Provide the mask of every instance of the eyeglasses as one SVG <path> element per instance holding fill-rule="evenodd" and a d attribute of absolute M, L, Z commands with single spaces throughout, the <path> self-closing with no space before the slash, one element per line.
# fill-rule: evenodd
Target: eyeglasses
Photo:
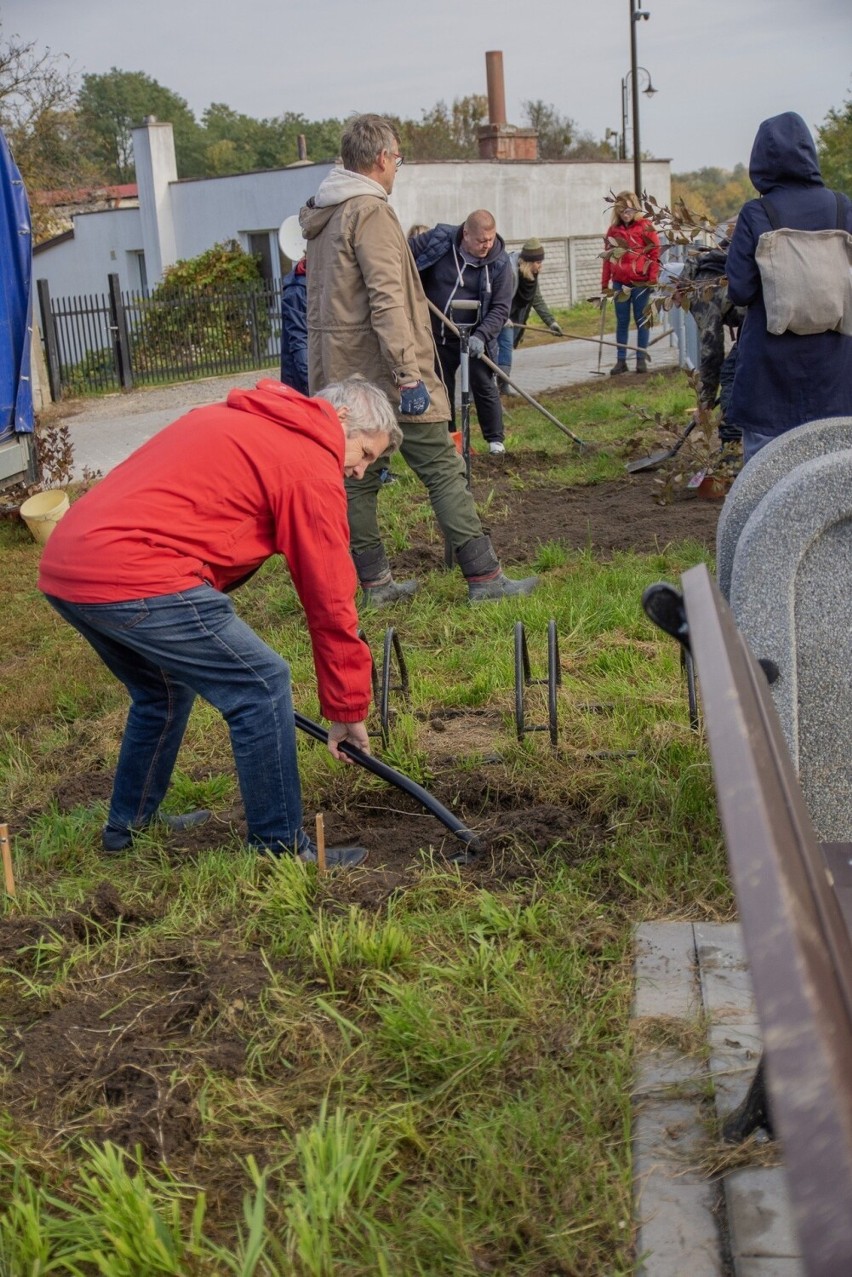
<path fill-rule="evenodd" d="M 404 162 L 404 156 L 399 153 L 393 153 L 389 151 L 387 153 L 393 158 L 396 170 L 400 169 Z"/>

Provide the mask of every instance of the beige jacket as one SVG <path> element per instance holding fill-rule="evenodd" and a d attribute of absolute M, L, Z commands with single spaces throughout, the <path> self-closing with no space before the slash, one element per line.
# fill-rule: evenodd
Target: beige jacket
<path fill-rule="evenodd" d="M 425 295 L 401 226 L 383 188 L 367 176 L 336 168 L 323 180 L 315 197 L 301 210 L 300 221 L 307 243 L 307 320 L 310 389 L 314 393 L 325 384 L 359 373 L 385 390 L 395 407 L 399 404 L 399 384 L 422 379 L 431 397 L 431 407 L 419 418 L 400 416 L 400 421 L 449 421 L 450 412 L 447 394 L 438 372 L 436 351 Z"/>

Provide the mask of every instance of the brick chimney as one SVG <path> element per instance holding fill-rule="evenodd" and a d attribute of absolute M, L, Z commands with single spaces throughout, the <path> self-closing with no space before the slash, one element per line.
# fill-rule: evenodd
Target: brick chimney
<path fill-rule="evenodd" d="M 478 138 L 480 159 L 507 161 L 535 161 L 538 157 L 537 131 L 529 128 L 519 128 L 507 123 L 502 51 L 486 52 L 486 68 L 489 123 L 479 129 Z"/>

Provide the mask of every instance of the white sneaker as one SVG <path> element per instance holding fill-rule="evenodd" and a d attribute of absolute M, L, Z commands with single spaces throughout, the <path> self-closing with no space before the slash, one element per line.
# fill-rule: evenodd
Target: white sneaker
<path fill-rule="evenodd" d="M 489 453 L 493 455 L 503 455 L 506 451 L 504 444 L 500 441 L 491 441 L 489 444 Z"/>

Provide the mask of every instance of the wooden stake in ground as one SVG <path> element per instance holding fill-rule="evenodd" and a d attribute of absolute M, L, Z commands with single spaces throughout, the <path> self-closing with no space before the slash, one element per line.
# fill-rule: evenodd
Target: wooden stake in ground
<path fill-rule="evenodd" d="M 318 871 L 320 875 L 325 874 L 327 870 L 326 859 L 324 824 L 324 817 L 323 813 L 318 813 L 316 817 L 316 839 Z"/>
<path fill-rule="evenodd" d="M 10 839 L 7 824 L 0 824 L 0 853 L 2 857 L 6 891 L 8 895 L 14 898 L 16 893 L 12 862 Z"/>

